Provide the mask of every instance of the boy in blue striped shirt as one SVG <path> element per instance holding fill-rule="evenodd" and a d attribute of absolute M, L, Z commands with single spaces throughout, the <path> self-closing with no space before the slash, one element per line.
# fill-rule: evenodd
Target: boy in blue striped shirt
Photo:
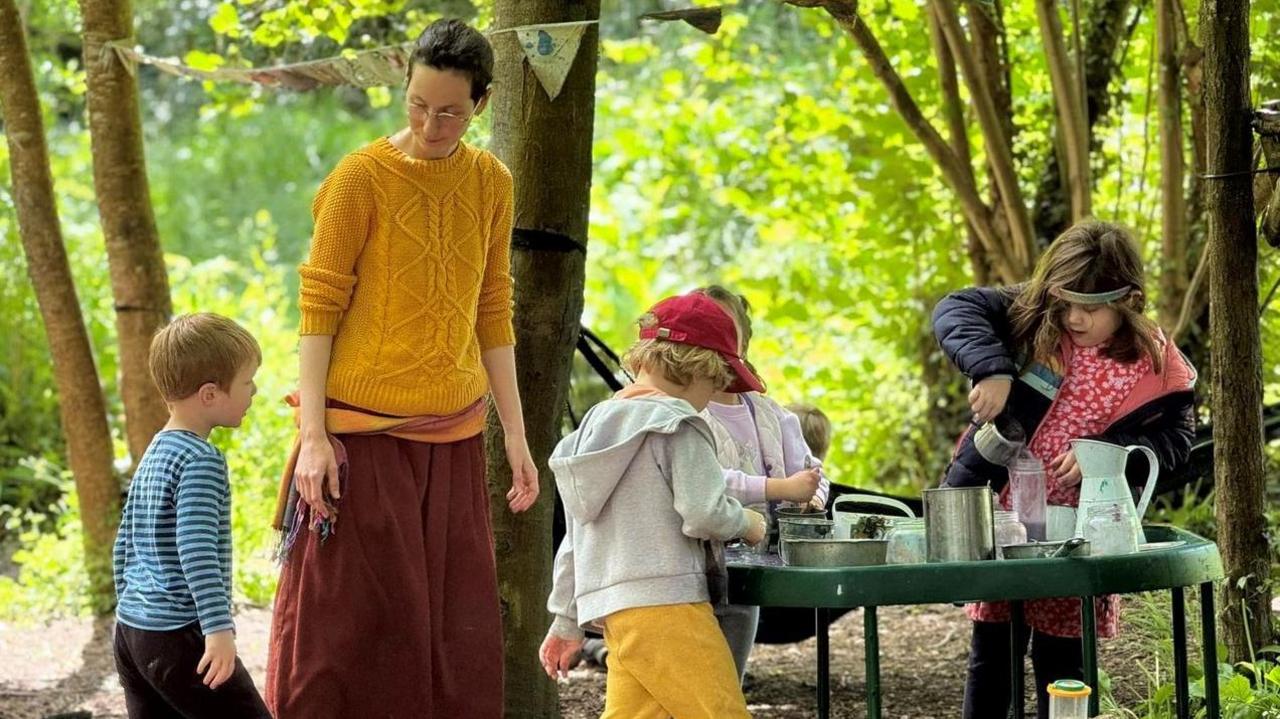
<path fill-rule="evenodd" d="M 239 427 L 256 391 L 253 378 L 261 360 L 260 348 L 250 333 L 229 319 L 208 312 L 179 316 L 155 335 L 150 348 L 150 372 L 170 411 L 170 420 L 151 442 L 133 477 L 114 548 L 114 572 L 117 601 L 114 653 L 130 719 L 178 716 L 271 718 L 246 669 L 236 656 L 231 606 L 231 495 L 224 456 L 206 440 L 213 427 Z"/>

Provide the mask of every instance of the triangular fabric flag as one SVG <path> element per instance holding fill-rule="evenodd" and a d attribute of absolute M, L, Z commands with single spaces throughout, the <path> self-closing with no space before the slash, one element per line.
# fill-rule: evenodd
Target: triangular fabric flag
<path fill-rule="evenodd" d="M 682 20 L 697 29 L 709 34 L 715 34 L 719 29 L 722 19 L 722 7 L 711 7 L 709 8 L 692 8 L 679 10 L 652 12 L 640 15 L 640 19 L 656 20 L 664 22 Z"/>
<path fill-rule="evenodd" d="M 554 100 L 560 92 L 578 51 L 583 33 L 588 24 L 532 26 L 516 29 L 517 36 L 533 71 L 550 98 Z"/>

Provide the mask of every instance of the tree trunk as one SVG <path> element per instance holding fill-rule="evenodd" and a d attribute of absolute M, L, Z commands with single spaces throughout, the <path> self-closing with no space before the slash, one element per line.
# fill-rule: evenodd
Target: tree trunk
<path fill-rule="evenodd" d="M 1003 0 L 970 0 L 966 5 L 968 28 L 972 41 L 971 45 L 978 70 L 984 78 L 997 114 L 1001 119 L 1001 131 L 1006 143 L 1012 148 L 1015 137 L 1007 49 L 1007 39 L 1003 18 Z M 996 181 L 995 168 L 988 157 L 986 164 L 988 193 L 994 229 L 1003 247 L 1012 246 L 1011 226 L 1008 221 L 1009 214 Z M 1024 279 L 1030 268 L 1024 268 L 1018 276 L 1007 281 L 1016 282 Z M 981 280 L 975 275 L 975 284 L 990 284 L 990 280 Z M 930 8 L 936 17 L 936 8 Z M 989 258 L 986 266 L 992 267 Z M 943 32 L 939 24 L 938 32 Z"/>
<path fill-rule="evenodd" d="M 1233 175 L 1209 180 L 1207 193 L 1210 305 L 1213 373 L 1214 463 L 1218 541 L 1226 571 L 1220 617 L 1231 661 L 1246 661 L 1257 647 L 1271 643 L 1272 633 L 1269 584 L 1269 568 L 1261 418 L 1262 390 L 1258 312 L 1257 245 L 1250 175 L 1252 145 L 1249 82 L 1249 0 L 1202 0 L 1200 19 L 1204 57 L 1204 84 L 1207 113 L 1208 168 L 1209 175 Z"/>
<path fill-rule="evenodd" d="M 972 169 L 972 159 L 967 133 L 967 125 L 964 115 L 964 106 L 961 98 L 954 59 L 938 21 L 936 10 L 930 7 L 926 9 L 929 15 L 930 36 L 937 66 L 942 97 L 943 113 L 946 120 L 951 149 L 957 160 L 959 169 L 967 178 L 968 184 L 976 186 L 976 182 Z M 973 225 L 966 221 L 967 249 L 975 284 L 986 285 L 990 283 L 991 262 Z"/>
<path fill-rule="evenodd" d="M 967 41 L 955 7 L 949 0 L 934 0 L 932 6 L 936 9 L 939 22 L 968 87 L 980 128 L 996 185 L 999 189 L 1010 230 L 1011 241 L 1006 249 L 1014 265 L 1028 275 L 1036 254 L 1030 219 L 1017 178 L 1011 146 L 1004 128 L 1007 118 L 1002 119 L 995 100 L 997 90 L 985 75 Z"/>
<path fill-rule="evenodd" d="M 1207 273 L 1207 221 L 1205 207 L 1206 186 L 1210 181 L 1201 179 L 1207 172 L 1206 108 L 1204 103 L 1203 80 L 1203 51 L 1191 39 L 1181 21 L 1181 11 L 1179 10 L 1179 38 L 1183 49 L 1181 58 L 1186 100 L 1189 108 L 1192 159 L 1189 198 L 1187 204 L 1187 247 L 1188 259 L 1195 259 L 1196 268 L 1185 291 L 1177 325 L 1173 332 L 1173 338 L 1185 351 L 1203 377 L 1212 376 L 1212 364 L 1209 352 L 1208 294 L 1204 280 Z M 1204 398 L 1208 396 L 1208 385 L 1203 383 L 1197 393 Z"/>
<path fill-rule="evenodd" d="M 59 398 L 60 418 L 80 505 L 85 561 L 90 581 L 91 598 L 95 611 L 106 612 L 113 606 L 112 549 L 121 493 L 113 471 L 113 454 L 105 403 L 63 241 L 58 219 L 41 112 L 21 19 L 14 0 L 0 0 L 0 68 L 0 112 L 10 152 L 13 194 L 21 240 L 49 344 Z"/>
<path fill-rule="evenodd" d="M 500 426 L 491 412 L 486 442 L 505 636 L 506 717 L 558 717 L 557 685 L 546 676 L 535 658 L 550 620 L 544 605 L 550 590 L 554 480 L 546 462 L 560 435 L 562 412 L 567 399 L 570 370 L 582 312 L 591 179 L 595 84 L 598 56 L 598 29 L 588 25 L 561 94 L 552 102 L 526 63 L 515 34 L 497 35 L 494 42 L 497 55 L 494 100 L 493 150 L 515 175 L 515 207 L 512 269 L 515 282 L 516 312 L 516 358 L 528 441 L 539 471 L 542 499 L 526 513 L 512 516 L 502 499 L 510 480 Z M 494 26 L 501 27 L 598 19 L 600 0 L 497 0 Z"/>
<path fill-rule="evenodd" d="M 1178 327 L 1183 302 L 1188 286 L 1186 205 L 1185 201 L 1180 62 L 1177 41 L 1176 18 L 1177 8 L 1173 0 L 1155 0 L 1157 51 L 1159 68 L 1158 95 L 1161 171 L 1162 255 L 1158 312 L 1160 324 L 1169 331 Z"/>
<path fill-rule="evenodd" d="M 1116 50 L 1120 42 L 1135 25 L 1125 23 L 1133 0 L 1099 0 L 1091 5 L 1084 42 L 1085 50 L 1086 127 L 1091 149 L 1093 145 L 1092 127 L 1108 113 L 1114 96 L 1109 91 L 1112 80 L 1120 66 L 1116 59 Z M 1070 222 L 1070 202 L 1066 195 L 1057 153 L 1049 153 L 1046 165 L 1041 172 L 1034 200 L 1033 221 L 1038 241 L 1046 244 L 1067 228 Z"/>
<path fill-rule="evenodd" d="M 1057 5 L 1053 0 L 1037 0 L 1036 8 L 1042 42 L 1045 48 L 1058 119 L 1057 134 L 1062 142 L 1068 192 L 1070 197 L 1072 222 L 1077 222 L 1091 213 L 1091 192 L 1088 129 L 1076 67 L 1068 55 Z"/>
<path fill-rule="evenodd" d="M 80 0 L 83 22 L 87 99 L 95 188 L 108 258 L 120 351 L 120 390 L 125 410 L 127 443 L 134 462 L 138 462 L 154 434 L 167 422 L 167 410 L 150 376 L 147 358 L 151 339 L 156 330 L 167 322 L 172 312 L 167 276 L 149 195 L 136 80 L 128 69 L 103 43 L 133 38 L 133 24 L 131 0 Z"/>

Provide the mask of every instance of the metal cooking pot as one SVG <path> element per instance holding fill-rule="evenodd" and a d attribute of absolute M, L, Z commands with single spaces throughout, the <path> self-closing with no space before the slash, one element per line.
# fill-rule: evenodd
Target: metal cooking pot
<path fill-rule="evenodd" d="M 781 541 L 781 554 L 784 564 L 789 566 L 808 567 L 843 567 L 881 565 L 885 564 L 887 545 L 887 540 L 871 539 L 792 539 Z"/>

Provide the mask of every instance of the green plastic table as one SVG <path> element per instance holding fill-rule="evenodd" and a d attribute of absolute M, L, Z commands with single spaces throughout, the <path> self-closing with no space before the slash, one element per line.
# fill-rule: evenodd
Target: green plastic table
<path fill-rule="evenodd" d="M 817 701 L 819 718 L 828 719 L 830 706 L 828 632 L 831 608 L 864 608 L 867 717 L 874 719 L 881 717 L 877 607 L 884 606 L 1010 600 L 1015 621 L 1020 619 L 1024 600 L 1068 596 L 1091 598 L 1103 595 L 1167 589 L 1171 590 L 1177 717 L 1190 719 L 1184 587 L 1200 585 L 1205 667 L 1217 667 L 1213 583 L 1224 576 L 1217 545 L 1201 537 L 1167 525 L 1144 526 L 1147 542 L 1183 541 L 1183 545 L 1119 556 L 939 563 L 838 568 L 803 568 L 782 566 L 777 555 L 763 556 L 729 550 L 729 601 L 764 606 L 814 608 L 817 645 Z M 1085 681 L 1096 690 L 1090 697 L 1090 717 L 1098 714 L 1097 640 L 1093 601 L 1082 601 L 1082 634 Z M 1011 643 L 1014 718 L 1021 719 L 1024 710 L 1022 653 Z M 1205 671 L 1205 695 L 1209 718 L 1220 717 L 1216 671 Z"/>

